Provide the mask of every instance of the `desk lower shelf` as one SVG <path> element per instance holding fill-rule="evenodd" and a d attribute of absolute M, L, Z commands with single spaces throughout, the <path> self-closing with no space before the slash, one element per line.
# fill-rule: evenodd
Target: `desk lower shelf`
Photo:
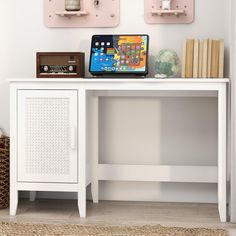
<path fill-rule="evenodd" d="M 218 183 L 217 174 L 218 169 L 217 166 L 181 166 L 159 165 L 118 165 L 102 164 L 98 164 L 98 180 L 126 181 L 141 181 L 148 182 L 146 181 L 159 182 L 172 182 L 195 183 Z"/>

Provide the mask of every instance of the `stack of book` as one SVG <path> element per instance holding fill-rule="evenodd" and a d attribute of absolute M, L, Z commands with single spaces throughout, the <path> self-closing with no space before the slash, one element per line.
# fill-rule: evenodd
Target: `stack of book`
<path fill-rule="evenodd" d="M 207 39 L 203 40 L 195 39 L 187 39 L 184 44 L 183 50 L 182 73 L 182 78 L 224 78 L 224 40 L 217 40 Z"/>

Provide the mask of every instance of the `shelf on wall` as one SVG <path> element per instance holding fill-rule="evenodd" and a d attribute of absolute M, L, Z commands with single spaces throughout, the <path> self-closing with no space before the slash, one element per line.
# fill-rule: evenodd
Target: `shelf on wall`
<path fill-rule="evenodd" d="M 120 0 L 100 0 L 97 6 L 93 0 L 80 0 L 80 11 L 65 11 L 65 0 L 44 0 L 44 21 L 46 26 L 51 28 L 51 27 L 55 28 L 59 27 L 68 28 L 73 28 L 73 27 L 77 28 L 100 27 L 115 27 L 119 24 L 120 20 Z"/>
<path fill-rule="evenodd" d="M 55 12 L 56 15 L 63 17 L 74 17 L 72 16 L 79 17 L 88 15 L 88 12 L 84 11 L 61 11 L 59 12 Z"/>
<path fill-rule="evenodd" d="M 194 20 L 195 4 L 195 0 L 171 0 L 171 3 L 170 8 L 166 9 L 163 4 L 165 0 L 145 0 L 144 3 L 144 14 L 145 22 L 149 24 L 189 24 L 193 22 Z"/>
<path fill-rule="evenodd" d="M 180 15 L 185 14 L 185 10 L 153 10 L 152 13 L 153 17 L 155 15 L 159 16 L 170 15 L 174 15 L 178 17 Z"/>

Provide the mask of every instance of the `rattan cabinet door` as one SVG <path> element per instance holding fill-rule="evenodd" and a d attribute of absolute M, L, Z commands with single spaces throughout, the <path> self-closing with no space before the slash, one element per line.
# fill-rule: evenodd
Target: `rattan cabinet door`
<path fill-rule="evenodd" d="M 18 136 L 17 143 L 18 155 L 17 159 L 18 177 L 18 182 L 63 183 L 77 183 L 78 169 L 77 160 L 77 106 L 78 102 L 77 99 L 78 95 L 76 90 L 18 90 Z"/>

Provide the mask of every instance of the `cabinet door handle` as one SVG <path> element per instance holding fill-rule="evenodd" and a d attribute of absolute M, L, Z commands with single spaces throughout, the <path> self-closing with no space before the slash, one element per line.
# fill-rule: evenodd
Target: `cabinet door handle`
<path fill-rule="evenodd" d="M 75 150 L 77 145 L 76 146 L 77 134 L 77 129 L 75 126 L 71 128 L 71 149 Z"/>

